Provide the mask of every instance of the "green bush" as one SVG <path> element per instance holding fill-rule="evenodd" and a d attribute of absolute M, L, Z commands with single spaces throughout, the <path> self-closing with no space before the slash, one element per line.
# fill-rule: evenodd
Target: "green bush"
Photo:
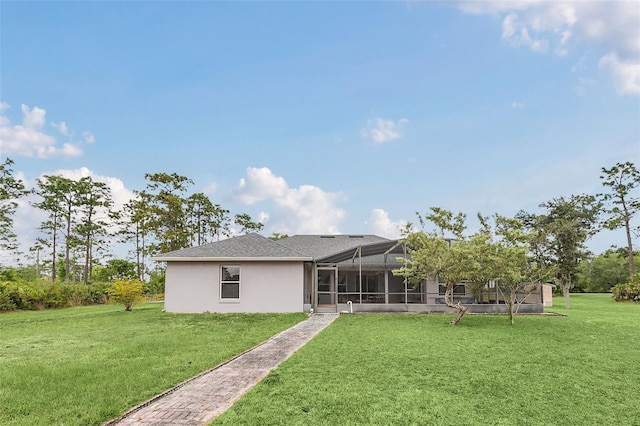
<path fill-rule="evenodd" d="M 64 283 L 61 287 L 61 291 L 64 297 L 68 302 L 70 306 L 74 307 L 78 306 L 82 306 L 86 295 L 86 289 L 84 284 Z"/>
<path fill-rule="evenodd" d="M 104 304 L 108 302 L 108 291 L 111 284 L 107 282 L 102 281 L 98 281 L 89 283 L 85 300 L 85 304 L 91 305 L 98 304 Z"/>
<path fill-rule="evenodd" d="M 30 281 L 18 280 L 0 281 L 0 311 L 27 310 L 40 310 L 54 308 L 63 308 L 69 306 L 78 306 L 103 304 L 108 301 L 108 283 L 102 282 L 90 283 L 86 285 L 82 283 L 60 283 L 41 280 Z"/>
<path fill-rule="evenodd" d="M 619 284 L 613 287 L 612 292 L 612 296 L 615 301 L 625 301 L 640 302 L 640 273 L 636 273 L 635 275 L 630 278 L 629 282 L 623 284 Z"/>
<path fill-rule="evenodd" d="M 32 309 L 32 307 L 28 297 L 28 291 L 24 288 L 24 284 L 19 282 L 5 281 L 0 284 L 0 311 L 6 311 L 26 309 Z"/>
<path fill-rule="evenodd" d="M 25 294 L 29 304 L 30 309 L 43 310 L 47 307 L 47 301 L 49 292 L 47 286 L 43 285 L 39 285 L 39 283 L 25 283 Z"/>
<path fill-rule="evenodd" d="M 156 300 L 158 295 L 163 295 L 165 287 L 165 271 L 152 271 L 148 282 L 144 283 L 143 288 L 143 293 L 151 300 Z"/>
<path fill-rule="evenodd" d="M 46 303 L 46 308 L 61 308 L 65 307 L 69 305 L 69 300 L 65 296 L 60 285 L 56 282 L 57 283 L 46 283 L 47 296 Z"/>
<path fill-rule="evenodd" d="M 10 311 L 18 309 L 17 298 L 17 286 L 13 282 L 4 281 L 0 283 L 0 311 Z"/>

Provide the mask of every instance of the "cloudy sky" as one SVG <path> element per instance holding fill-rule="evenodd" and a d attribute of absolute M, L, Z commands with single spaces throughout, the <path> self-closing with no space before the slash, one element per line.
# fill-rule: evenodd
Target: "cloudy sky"
<path fill-rule="evenodd" d="M 119 204 L 145 186 L 144 173 L 178 173 L 194 180 L 193 192 L 204 192 L 233 213 L 246 212 L 265 223 L 265 233 L 372 233 L 396 238 L 399 226 L 434 205 L 468 213 L 514 215 L 519 209 L 536 212 L 540 203 L 556 197 L 601 192 L 599 170 L 625 160 L 640 164 L 640 2 L 595 2 L 505 1 L 481 2 L 39 2 L 3 1 L 0 12 L 0 157 L 14 159 L 14 172 L 30 185 L 42 174 L 89 175 L 109 183 Z M 15 221 L 23 242 L 30 244 L 41 218 L 25 204 Z M 612 244 L 625 245 L 622 232 L 602 234 L 590 244 L 598 253 Z"/>

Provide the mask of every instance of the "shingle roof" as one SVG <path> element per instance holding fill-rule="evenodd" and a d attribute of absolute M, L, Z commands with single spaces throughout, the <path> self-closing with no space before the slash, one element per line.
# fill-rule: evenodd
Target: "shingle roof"
<path fill-rule="evenodd" d="M 374 235 L 296 235 L 284 239 L 278 240 L 277 243 L 296 251 L 312 257 L 315 259 L 321 259 L 351 249 L 356 249 L 358 246 L 393 241 L 388 239 Z"/>
<path fill-rule="evenodd" d="M 341 262 L 352 257 L 358 247 L 362 247 L 362 253 L 363 259 L 371 254 L 381 253 L 394 246 L 396 241 L 373 235 L 298 235 L 275 241 L 266 238 L 258 234 L 252 233 L 216 242 L 162 254 L 152 259 L 156 261 L 191 261 L 242 260 L 249 261 L 253 260 L 308 261 L 314 260 L 329 263 Z M 388 256 L 388 262 L 393 262 L 396 256 L 392 254 Z"/>
<path fill-rule="evenodd" d="M 152 259 L 156 261 L 205 261 L 230 259 L 239 260 L 312 260 L 310 256 L 301 253 L 293 249 L 281 245 L 258 234 L 252 233 L 236 237 L 195 247 L 187 248 L 159 255 Z"/>

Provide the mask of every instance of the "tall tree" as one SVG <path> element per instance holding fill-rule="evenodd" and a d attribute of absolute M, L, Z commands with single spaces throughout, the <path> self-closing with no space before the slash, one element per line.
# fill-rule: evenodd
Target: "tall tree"
<path fill-rule="evenodd" d="M 603 224 L 609 229 L 616 229 L 621 227 L 625 228 L 627 243 L 627 250 L 629 275 L 633 276 L 635 272 L 631 222 L 632 218 L 640 212 L 640 197 L 631 193 L 640 186 L 640 172 L 632 162 L 623 162 L 615 165 L 608 169 L 604 167 L 602 169 L 603 175 L 600 176 L 603 186 L 609 188 L 611 192 L 602 195 L 603 199 L 606 204 L 605 211 L 607 217 Z"/>
<path fill-rule="evenodd" d="M 0 249 L 12 251 L 17 249 L 16 236 L 13 230 L 13 216 L 18 205 L 17 200 L 30 192 L 26 190 L 22 180 L 14 177 L 11 166 L 15 163 L 7 157 L 4 162 L 0 166 Z"/>
<path fill-rule="evenodd" d="M 139 197 L 130 200 L 116 216 L 120 228 L 117 234 L 120 238 L 119 241 L 125 243 L 134 243 L 133 256 L 135 260 L 137 278 L 142 281 L 146 274 L 146 257 L 149 253 L 147 242 L 150 232 L 150 217 L 149 206 Z"/>
<path fill-rule="evenodd" d="M 62 195 L 58 185 L 58 177 L 54 176 L 45 176 L 36 180 L 37 186 L 35 192 L 42 200 L 31 204 L 44 212 L 49 216 L 40 224 L 40 230 L 44 232 L 49 238 L 37 239 L 41 246 L 45 246 L 51 248 L 51 277 L 52 281 L 56 281 L 58 269 L 57 267 L 58 247 L 58 234 L 63 226 L 62 218 L 64 213 L 61 202 Z"/>
<path fill-rule="evenodd" d="M 190 242 L 190 235 L 186 219 L 186 209 L 187 201 L 184 195 L 187 190 L 193 183 L 191 179 L 177 174 L 158 173 L 144 175 L 148 181 L 146 189 L 139 193 L 141 201 L 148 206 L 149 214 L 149 226 L 156 239 L 150 247 L 153 253 L 168 252 L 188 247 Z"/>
<path fill-rule="evenodd" d="M 80 186 L 79 182 L 62 176 L 48 176 L 54 187 L 59 201 L 62 214 L 63 228 L 63 234 L 65 238 L 64 246 L 65 250 L 64 259 L 65 273 L 64 277 L 65 281 L 70 281 L 72 271 L 71 258 L 72 250 L 80 247 L 81 241 L 74 232 L 75 228 L 76 218 L 75 212 L 79 204 L 80 192 Z"/>
<path fill-rule="evenodd" d="M 259 222 L 254 222 L 250 215 L 245 213 L 236 214 L 234 220 L 235 224 L 241 227 L 241 233 L 256 232 L 260 232 L 265 225 Z"/>
<path fill-rule="evenodd" d="M 221 232 L 225 233 L 228 228 L 228 215 L 229 211 L 222 208 L 219 204 L 215 204 L 203 193 L 196 193 L 187 198 L 187 221 L 191 230 L 191 244 L 200 245 L 212 241 L 217 235 L 218 239 Z"/>
<path fill-rule="evenodd" d="M 83 177 L 78 183 L 78 203 L 80 218 L 78 223 L 75 228 L 84 248 L 84 259 L 83 276 L 85 284 L 91 279 L 93 263 L 94 248 L 100 248 L 100 244 L 105 242 L 100 239 L 108 234 L 108 228 L 111 222 L 109 212 L 113 204 L 110 188 L 104 183 L 95 181 L 90 177 Z"/>
<path fill-rule="evenodd" d="M 539 205 L 546 211 L 542 214 L 532 214 L 521 211 L 516 216 L 531 234 L 529 239 L 530 249 L 534 255 L 535 261 L 541 265 L 554 267 L 556 280 L 563 290 L 566 310 L 570 308 L 569 292 L 574 285 L 574 280 L 579 263 L 589 257 L 590 253 L 586 247 L 586 241 L 598 231 L 598 221 L 601 208 L 601 203 L 597 201 L 595 197 L 588 195 L 573 195 L 568 199 L 560 197 Z"/>

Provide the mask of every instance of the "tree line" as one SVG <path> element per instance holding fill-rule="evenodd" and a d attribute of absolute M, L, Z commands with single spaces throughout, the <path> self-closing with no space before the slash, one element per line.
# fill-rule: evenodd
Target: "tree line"
<path fill-rule="evenodd" d="M 241 233 L 262 231 L 263 224 L 255 221 L 247 213 L 238 213 L 232 217 L 230 212 L 201 192 L 189 194 L 193 181 L 184 175 L 161 173 L 145 174 L 146 188 L 134 192 L 134 197 L 120 209 L 116 210 L 110 187 L 89 177 L 73 179 L 58 175 L 45 175 L 37 179 L 35 188 L 27 190 L 23 181 L 15 176 L 12 169 L 14 162 L 8 158 L 0 166 L 0 249 L 12 254 L 19 261 L 23 254 L 18 251 L 17 237 L 13 230 L 13 220 L 20 200 L 32 194 L 30 205 L 43 213 L 45 218 L 38 226 L 39 235 L 29 249 L 30 258 L 34 258 L 37 276 L 48 276 L 54 282 L 59 279 L 65 282 L 88 282 L 92 280 L 96 266 L 109 266 L 126 270 L 130 266 L 114 259 L 106 263 L 113 242 L 127 244 L 132 261 L 134 276 L 144 281 L 149 275 L 147 263 L 151 256 L 206 243 L 230 236 L 232 224 L 239 227 Z"/>
<path fill-rule="evenodd" d="M 148 259 L 154 255 L 208 243 L 231 235 L 231 225 L 237 225 L 241 233 L 262 231 L 263 225 L 244 213 L 234 215 L 203 193 L 191 193 L 192 179 L 173 173 L 145 174 L 146 186 L 120 209 L 115 210 L 110 187 L 89 177 L 72 179 L 59 175 L 45 175 L 37 179 L 35 189 L 26 189 L 23 181 L 15 176 L 12 169 L 13 161 L 8 158 L 0 165 L 0 248 L 20 259 L 13 222 L 19 201 L 30 195 L 30 204 L 44 214 L 38 227 L 39 235 L 28 250 L 34 263 L 36 278 L 47 276 L 52 281 L 89 283 L 92 279 L 111 280 L 127 276 L 146 281 L 157 279 L 147 267 Z M 538 282 L 544 278 L 553 280 L 567 297 L 570 289 L 577 285 L 585 289 L 608 290 L 620 281 L 620 260 L 626 263 L 627 277 L 635 274 L 633 238 L 639 231 L 631 222 L 640 209 L 640 200 L 636 192 L 640 184 L 640 172 L 632 162 L 623 162 L 600 170 L 604 193 L 557 198 L 540 204 L 541 213 L 520 212 L 513 218 L 480 216 L 481 230 L 472 235 L 464 235 L 466 216 L 435 208 L 418 218 L 422 227 L 430 223 L 434 229 L 426 231 L 405 230 L 404 236 L 414 256 L 403 272 L 410 279 L 428 275 L 451 276 L 446 282 L 461 280 L 483 282 L 499 279 L 500 283 L 532 281 L 531 274 L 536 271 Z M 626 244 L 623 249 L 609 250 L 594 259 L 586 248 L 587 240 L 601 230 L 625 228 Z M 109 250 L 114 242 L 126 244 L 130 249 L 130 261 L 109 258 Z M 442 264 L 430 265 L 435 258 Z M 451 271 L 444 267 L 450 261 Z M 283 237 L 275 233 L 273 239 Z"/>

